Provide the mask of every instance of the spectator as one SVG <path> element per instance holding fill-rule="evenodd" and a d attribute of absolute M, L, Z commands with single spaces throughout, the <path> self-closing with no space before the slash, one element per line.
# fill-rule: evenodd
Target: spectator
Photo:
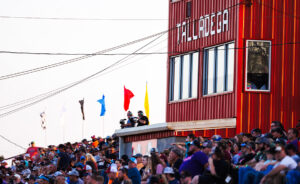
<path fill-rule="evenodd" d="M 32 158 L 36 155 L 39 155 L 39 151 L 38 147 L 36 147 L 34 142 L 33 141 L 29 144 L 32 145 L 27 149 L 26 153 L 28 153 L 29 154 L 31 159 L 34 159 Z"/>
<path fill-rule="evenodd" d="M 211 153 L 212 149 L 212 142 L 209 140 L 205 140 L 207 141 L 204 141 L 202 146 L 203 148 L 202 152 L 204 153 L 209 157 Z"/>
<path fill-rule="evenodd" d="M 255 128 L 256 129 L 252 129 L 251 132 L 252 137 L 256 138 L 261 137 L 262 134 L 261 129 Z"/>
<path fill-rule="evenodd" d="M 297 151 L 293 144 L 287 144 L 285 148 L 287 155 L 288 155 L 292 158 L 294 159 L 297 164 L 300 162 L 300 158 L 296 153 Z"/>
<path fill-rule="evenodd" d="M 57 169 L 60 170 L 67 171 L 65 170 L 69 169 L 70 163 L 70 159 L 69 155 L 65 152 L 65 146 L 62 144 L 60 144 L 58 148 L 59 150 L 58 156 L 59 158 L 58 157 Z"/>
<path fill-rule="evenodd" d="M 195 140 L 194 140 L 191 145 L 189 151 L 190 156 L 184 159 L 184 160 L 179 170 L 180 174 L 183 171 L 188 171 L 191 175 L 193 178 L 195 175 L 199 175 L 202 174 L 207 167 L 208 165 L 208 158 L 204 153 L 200 151 L 200 145 L 199 141 Z"/>
<path fill-rule="evenodd" d="M 196 176 L 195 180 L 197 180 L 197 177 L 198 177 L 198 184 L 212 184 L 216 183 L 221 184 L 225 184 L 225 180 L 228 175 L 229 175 L 230 167 L 229 163 L 225 161 L 223 152 L 222 151 L 220 147 L 216 147 L 213 154 L 212 155 L 209 159 L 208 161 L 209 165 L 209 169 L 210 173 L 204 175 Z"/>
<path fill-rule="evenodd" d="M 122 168 L 120 169 L 119 170 L 118 175 L 118 179 L 117 183 L 120 184 L 132 184 L 131 180 L 128 178 L 128 170 L 126 168 Z"/>
<path fill-rule="evenodd" d="M 179 182 L 180 178 L 179 169 L 183 161 L 182 158 L 182 154 L 181 150 L 177 149 L 178 148 L 175 148 L 171 149 L 171 150 L 168 158 L 170 166 L 171 166 L 174 172 L 176 180 L 178 180 Z"/>
<path fill-rule="evenodd" d="M 191 184 L 192 182 L 192 178 L 191 174 L 187 171 L 181 171 L 180 174 L 181 178 L 180 179 L 180 184 Z"/>
<path fill-rule="evenodd" d="M 270 172 L 262 178 L 261 183 L 265 183 L 274 182 L 275 180 L 280 181 L 282 181 L 284 176 L 282 172 L 282 171 L 286 171 L 294 169 L 297 167 L 297 163 L 289 156 L 287 156 L 285 150 L 283 146 L 277 146 L 275 150 L 276 152 L 275 157 L 278 162 Z"/>
<path fill-rule="evenodd" d="M 156 175 L 164 173 L 163 172 L 164 167 L 161 159 L 159 158 L 158 153 L 155 152 L 157 151 L 152 150 L 151 153 L 151 171 L 152 175 Z"/>
<path fill-rule="evenodd" d="M 91 175 L 87 176 L 88 180 L 87 178 L 87 184 L 103 184 L 104 182 L 104 178 L 103 177 L 96 174 L 93 174 L 90 176 Z"/>
<path fill-rule="evenodd" d="M 144 167 L 143 162 L 143 158 L 142 160 L 143 155 L 139 153 L 134 156 L 136 158 L 137 162 L 137 168 L 139 171 Z"/>
<path fill-rule="evenodd" d="M 137 121 L 138 125 L 136 126 L 140 126 L 149 125 L 149 121 L 147 116 L 144 115 L 143 111 L 138 111 L 138 120 Z"/>
<path fill-rule="evenodd" d="M 79 173 L 75 170 L 70 171 L 68 172 L 69 178 L 69 182 L 70 180 L 69 184 L 83 184 L 84 183 L 79 177 Z"/>
<path fill-rule="evenodd" d="M 273 128 L 271 131 L 272 136 L 274 140 L 279 139 L 279 138 L 287 140 L 287 138 L 284 133 L 284 132 L 281 128 L 277 127 L 278 128 Z"/>
<path fill-rule="evenodd" d="M 152 167 L 151 161 L 148 155 L 144 155 L 143 158 L 143 163 L 144 167 L 140 170 L 141 178 L 142 182 L 146 182 L 150 176 L 151 174 L 151 165 Z"/>
<path fill-rule="evenodd" d="M 139 172 L 137 168 L 136 169 L 137 164 L 137 160 L 133 157 L 132 156 L 129 160 L 128 165 L 129 168 L 128 173 L 128 177 L 131 179 L 132 183 L 133 184 L 140 184 L 141 182 L 141 177 Z"/>
<path fill-rule="evenodd" d="M 288 139 L 287 144 L 291 144 L 296 148 L 296 152 L 299 152 L 299 148 L 298 143 L 299 145 L 298 137 L 299 133 L 298 135 L 298 130 L 294 128 L 290 128 L 288 131 L 287 136 Z"/>
<path fill-rule="evenodd" d="M 186 142 L 184 143 L 173 143 L 172 145 L 176 146 L 176 147 L 185 152 L 185 157 L 189 156 L 188 155 L 190 145 L 196 138 L 194 134 L 189 134 L 186 138 Z"/>
<path fill-rule="evenodd" d="M 165 171 L 163 172 L 166 176 L 168 183 L 169 184 L 179 184 L 179 181 L 175 178 L 175 174 L 173 169 L 171 167 L 167 167 L 163 170 Z"/>

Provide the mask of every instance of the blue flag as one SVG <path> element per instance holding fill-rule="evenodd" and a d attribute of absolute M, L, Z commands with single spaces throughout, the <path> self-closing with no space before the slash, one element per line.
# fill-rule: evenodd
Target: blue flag
<path fill-rule="evenodd" d="M 101 111 L 100 116 L 104 116 L 106 111 L 105 104 L 105 96 L 103 95 L 102 99 L 97 100 L 97 103 L 98 101 L 101 105 Z"/>

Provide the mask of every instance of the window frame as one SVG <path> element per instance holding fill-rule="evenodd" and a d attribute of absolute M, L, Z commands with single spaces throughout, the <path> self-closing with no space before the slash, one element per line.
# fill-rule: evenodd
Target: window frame
<path fill-rule="evenodd" d="M 264 93 L 270 93 L 271 91 L 271 67 L 272 45 L 272 41 L 270 40 L 255 40 L 250 39 L 246 40 L 246 55 L 245 64 L 246 66 L 245 71 L 245 75 L 244 88 L 245 92 L 249 92 Z M 256 90 L 248 89 L 247 88 L 247 80 L 248 62 L 248 44 L 250 41 L 265 42 L 266 42 L 270 43 L 269 52 L 269 59 L 268 63 L 269 67 L 269 71 L 268 86 L 268 90 L 260 90 L 254 89 Z"/>
<path fill-rule="evenodd" d="M 233 43 L 235 47 L 235 41 L 231 41 L 227 42 L 219 44 L 204 48 L 203 51 L 203 72 L 202 91 L 202 97 L 206 97 L 215 96 L 232 93 L 235 91 L 235 64 L 236 56 L 235 58 L 236 52 L 234 52 L 234 59 L 233 63 L 234 63 L 233 69 L 234 73 L 233 84 L 233 89 L 229 91 L 228 92 L 228 56 L 229 56 L 227 51 L 229 50 L 229 45 Z M 206 51 L 213 49 L 215 53 L 214 58 L 215 56 L 213 63 L 214 61 L 214 71 L 218 70 L 215 67 L 218 62 L 217 59 L 218 54 L 218 50 L 216 48 L 221 47 L 219 46 L 224 46 L 225 50 L 224 57 L 225 55 L 226 59 L 224 65 L 224 69 L 225 69 L 224 73 L 225 77 L 227 74 L 227 77 L 224 78 L 224 91 L 220 92 L 217 92 L 217 89 L 214 87 L 217 86 L 217 79 L 214 79 L 214 86 L 213 93 L 207 94 L 208 92 L 208 78 L 207 74 L 208 66 L 207 58 L 209 54 Z M 216 77 L 216 73 L 214 73 L 214 78 Z"/>
<path fill-rule="evenodd" d="M 174 103 L 198 99 L 199 95 L 199 70 L 200 54 L 199 50 L 195 50 L 195 51 L 188 52 L 183 54 L 172 56 L 170 56 L 169 63 L 170 61 L 169 68 L 170 72 L 169 75 L 170 79 L 169 80 L 169 95 L 168 102 L 170 103 Z M 183 59 L 185 55 L 189 55 L 189 79 L 188 84 L 189 82 L 188 95 L 190 97 L 182 99 L 182 92 L 183 80 L 182 82 L 183 77 L 182 73 L 183 67 Z M 179 85 L 179 99 L 175 100 L 174 99 L 174 90 L 175 82 L 174 77 L 175 77 L 174 73 L 175 67 L 174 63 L 174 59 L 178 57 L 179 57 L 180 59 L 180 67 L 179 72 L 180 70 L 180 75 L 179 77 L 180 79 L 178 87 Z M 194 53 L 198 53 L 197 63 L 198 61 L 197 68 L 198 66 L 197 70 L 198 74 L 196 80 L 197 78 L 197 92 L 195 96 L 193 97 L 192 89 L 193 77 L 192 72 L 193 66 L 191 66 L 193 63 L 193 58 L 192 58 Z"/>

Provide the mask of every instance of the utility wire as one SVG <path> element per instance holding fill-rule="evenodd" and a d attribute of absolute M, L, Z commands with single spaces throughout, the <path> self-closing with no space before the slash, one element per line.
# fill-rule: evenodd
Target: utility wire
<path fill-rule="evenodd" d="M 64 17 L 66 18 L 60 17 L 43 17 L 25 16 L 9 16 L 1 15 L 0 18 L 5 19 L 22 19 L 39 20 L 60 20 L 77 21 L 166 21 L 169 19 L 151 18 L 76 18 Z"/>
<path fill-rule="evenodd" d="M 14 145 L 17 147 L 21 148 L 21 149 L 25 150 L 27 149 L 14 142 L 10 140 L 2 135 L 0 135 L 1 138 Z"/>
<path fill-rule="evenodd" d="M 1 111 L 15 107 L 29 102 L 46 96 L 50 94 L 60 90 L 69 86 L 76 83 L 77 82 L 73 82 L 73 83 L 68 84 L 64 86 L 47 92 L 37 95 L 33 97 L 30 97 L 30 98 L 19 101 L 3 106 L 0 107 L 0 111 Z M 165 41 L 167 40 L 165 39 L 161 41 L 147 49 L 148 50 L 158 45 L 159 44 L 160 44 Z M 113 70 L 109 71 L 106 73 L 105 73 L 106 75 L 109 72 L 111 72 L 115 70 L 114 68 Z M 127 66 L 128 65 L 125 65 L 118 67 L 121 68 L 125 66 Z M 135 56 L 137 56 L 133 54 L 133 58 Z M 125 59 L 127 60 L 130 58 Z M 150 55 L 145 55 L 148 56 Z M 133 63 L 132 61 L 131 63 Z M 101 76 L 100 74 L 99 76 Z"/>
<path fill-rule="evenodd" d="M 0 55 L 1 53 L 8 54 L 19 54 L 38 55 L 78 55 L 95 56 L 99 56 L 97 55 L 106 56 L 132 55 L 154 55 L 173 54 L 181 54 L 185 52 L 177 52 L 173 51 L 169 52 L 148 52 L 130 53 L 110 53 L 112 54 L 106 53 L 93 54 L 83 53 L 65 53 L 39 52 L 34 52 L 16 51 L 0 51 Z M 287 42 L 283 44 L 286 45 L 297 44 L 300 42 Z M 237 48 L 228 48 L 231 49 L 244 49 L 249 47 L 243 47 Z M 279 44 L 272 44 L 272 46 L 277 46 L 284 45 L 281 43 Z M 262 47 L 260 46 L 249 46 L 252 47 Z M 1 77 L 5 77 L 1 75 L 0 79 L 1 81 Z M 228 50 L 226 49 L 219 49 L 222 50 Z M 13 74 L 8 74 L 11 75 Z"/>
<path fill-rule="evenodd" d="M 114 63 L 97 72 L 82 79 L 72 84 L 67 87 L 57 91 L 42 98 L 30 103 L 14 109 L 4 113 L 0 114 L 0 118 L 2 118 L 11 114 L 15 113 L 19 111 L 27 108 L 34 105 L 35 104 L 47 99 L 53 96 L 60 94 L 60 93 L 65 91 L 82 83 L 94 77 L 111 68 L 121 63 L 129 57 L 131 56 L 129 55 L 128 55 Z M 133 54 L 140 51 L 141 50 L 152 43 L 164 35 L 159 35 L 158 37 L 149 42 L 145 45 L 133 52 Z"/>
<path fill-rule="evenodd" d="M 49 65 L 44 66 L 23 71 L 7 75 L 1 76 L 0 75 L 0 80 L 8 79 L 12 78 L 29 74 L 44 70 L 63 65 L 71 63 L 85 59 L 91 57 L 96 56 L 94 55 L 99 54 L 111 51 L 112 50 L 114 50 L 120 47 L 124 47 L 128 45 L 128 44 L 132 44 L 141 41 L 157 36 L 168 32 L 172 30 L 177 29 L 176 25 L 175 27 L 169 29 L 153 35 L 137 40 L 115 47 L 102 51 L 97 52 L 90 55 L 86 55 L 76 58 L 73 59 L 60 62 Z M 238 6 L 243 3 L 241 2 L 226 8 L 226 9 L 230 9 Z M 196 20 L 193 21 L 197 21 L 197 18 Z"/>
<path fill-rule="evenodd" d="M 89 53 L 64 53 L 46 52 L 35 52 L 17 51 L 8 51 L 0 50 L 0 54 L 12 54 L 29 55 L 69 55 L 74 56 L 78 55 L 95 56 L 100 56 L 98 55 L 105 56 L 111 56 L 128 55 L 133 55 L 132 53 L 110 53 L 112 54 L 106 53 L 91 54 Z M 168 52 L 143 52 L 139 53 L 134 53 L 134 55 L 154 55 L 168 54 Z"/>
<path fill-rule="evenodd" d="M 167 33 L 167 31 L 164 31 L 139 39 L 114 47 L 100 51 L 87 55 L 82 56 L 72 59 L 67 60 L 60 62 L 44 66 L 31 69 L 6 75 L 2 76 L 0 76 L 0 80 L 3 80 L 25 75 L 48 69 L 60 66 L 67 64 L 72 63 L 85 59 L 95 56 L 98 54 L 102 54 L 108 52 L 124 47 L 140 42 L 163 34 Z"/>

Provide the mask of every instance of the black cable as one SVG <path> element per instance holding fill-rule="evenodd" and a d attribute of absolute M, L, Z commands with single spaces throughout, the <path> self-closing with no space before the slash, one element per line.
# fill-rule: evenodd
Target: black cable
<path fill-rule="evenodd" d="M 169 19 L 149 18 L 150 19 L 144 18 L 139 18 L 141 19 L 135 18 L 131 18 L 133 19 L 127 18 L 105 18 L 72 18 L 68 17 L 64 18 L 60 17 L 43 17 L 19 16 L 7 16 L 1 15 L 0 18 L 5 19 L 22 19 L 39 20 L 63 20 L 80 21 L 165 21 Z"/>
<path fill-rule="evenodd" d="M 89 55 L 86 55 L 68 60 L 67 60 L 60 62 L 35 68 L 23 71 L 10 74 L 2 76 L 0 76 L 0 80 L 3 80 L 25 75 L 48 69 L 55 67 L 61 66 L 67 64 L 75 62 L 92 57 L 97 55 L 98 54 L 106 53 L 107 52 L 131 45 L 148 39 L 167 33 L 167 31 L 163 31 L 146 37 L 129 42 L 124 44 L 100 51 L 93 53 Z"/>
<path fill-rule="evenodd" d="M 16 143 L 15 143 L 2 135 L 0 135 L 1 138 L 14 145 L 17 147 L 21 148 L 21 149 L 25 150 L 27 149 L 21 146 Z"/>
<path fill-rule="evenodd" d="M 43 93 L 30 98 L 26 99 L 16 102 L 6 105 L 0 107 L 0 111 L 12 108 L 13 107 L 18 106 L 22 104 L 27 103 L 34 100 L 41 98 L 55 92 L 67 87 L 71 85 L 76 83 L 77 82 L 72 82 L 74 83 L 71 83 L 56 89 Z M 166 39 L 165 39 L 149 48 L 146 49 L 148 50 L 156 46 L 164 41 L 166 41 Z M 126 66 L 127 65 L 122 65 L 124 66 L 120 66 L 119 68 Z M 108 72 L 114 71 L 114 69 L 110 71 Z M 150 55 L 145 55 L 148 56 Z M 128 57 L 127 60 L 129 59 Z M 134 57 L 134 54 L 133 55 Z"/>
<path fill-rule="evenodd" d="M 74 56 L 78 55 L 95 56 L 110 56 L 127 55 L 132 55 L 132 53 L 110 53 L 112 54 L 106 53 L 93 54 L 85 53 L 64 53 L 40 52 L 35 52 L 17 51 L 8 51 L 0 50 L 0 54 L 12 54 L 29 55 L 69 55 Z M 139 53 L 134 53 L 134 55 L 153 55 L 168 54 L 168 52 L 143 52 Z"/>
<path fill-rule="evenodd" d="M 90 55 L 86 55 L 76 58 L 73 59 L 60 62 L 44 66 L 28 70 L 15 73 L 2 76 L 0 76 L 0 80 L 3 80 L 12 78 L 29 74 L 44 70 L 59 66 L 85 59 L 91 57 L 96 56 L 94 55 L 99 54 L 111 51 L 111 49 L 114 49 L 114 51 L 116 47 L 113 47 L 113 48 L 102 51 L 97 52 Z M 122 45 L 132 44 L 141 40 L 143 40 L 151 38 L 168 32 L 172 30 L 173 30 L 177 29 L 176 25 L 175 27 L 169 29 L 153 35 L 137 40 L 130 42 L 126 44 L 121 45 L 123 48 L 124 46 Z M 226 8 L 226 9 L 230 9 L 238 6 L 243 3 L 241 2 Z M 199 20 L 197 19 L 193 20 L 195 21 Z M 119 47 L 118 45 L 117 47 Z"/>
<path fill-rule="evenodd" d="M 129 55 L 125 57 L 112 64 L 105 68 L 93 74 L 78 81 L 67 87 L 57 91 L 44 97 L 40 99 L 30 103 L 14 109 L 4 113 L 0 114 L 0 118 L 2 118 L 9 115 L 17 112 L 24 109 L 29 107 L 33 105 L 49 98 L 67 90 L 80 84 L 86 81 L 111 68 L 120 63 L 121 63 L 129 57 L 131 56 Z M 140 52 L 139 51 L 152 43 L 164 35 L 161 35 L 149 42 L 145 45 L 141 47 L 132 53 Z"/>

